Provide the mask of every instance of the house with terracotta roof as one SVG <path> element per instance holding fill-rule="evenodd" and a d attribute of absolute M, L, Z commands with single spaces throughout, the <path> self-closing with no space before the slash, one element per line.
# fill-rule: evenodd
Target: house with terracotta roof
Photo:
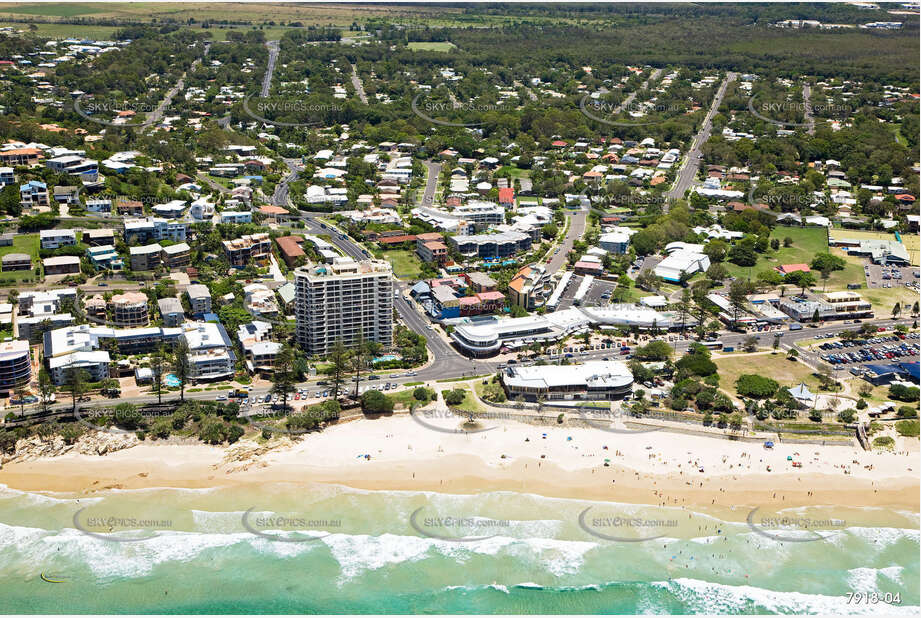
<path fill-rule="evenodd" d="M 294 267 L 299 258 L 307 256 L 300 245 L 305 241 L 302 237 L 293 235 L 276 238 L 276 242 L 279 248 L 282 257 L 286 263 L 290 268 Z"/>
<path fill-rule="evenodd" d="M 787 264 L 776 267 L 776 270 L 781 274 L 785 276 L 791 273 L 796 272 L 810 272 L 810 267 L 806 264 L 800 263 L 798 264 Z"/>
<path fill-rule="evenodd" d="M 498 200 L 500 205 L 507 206 L 514 206 L 514 189 L 509 187 L 510 188 L 500 188 L 498 191 Z"/>
<path fill-rule="evenodd" d="M 259 208 L 260 213 L 273 219 L 278 222 L 289 220 L 293 217 L 290 212 L 284 208 L 273 205 L 265 205 Z"/>

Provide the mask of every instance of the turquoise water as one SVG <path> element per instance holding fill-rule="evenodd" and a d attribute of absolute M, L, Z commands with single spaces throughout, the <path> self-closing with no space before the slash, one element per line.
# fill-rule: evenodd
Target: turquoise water
<path fill-rule="evenodd" d="M 395 360 L 399 360 L 402 358 L 401 355 L 395 354 L 386 354 L 381 356 L 373 358 L 372 363 L 384 362 L 389 361 Z"/>
<path fill-rule="evenodd" d="M 82 613 L 598 613 L 918 613 L 919 597 L 919 535 L 917 514 L 853 508 L 836 514 L 848 522 L 827 539 L 815 542 L 774 541 L 757 534 L 744 523 L 726 522 L 686 509 L 557 499 L 507 492 L 462 496 L 423 492 L 364 491 L 332 486 L 269 484 L 258 488 L 110 491 L 92 497 L 25 493 L 0 487 L 0 586 L 3 612 Z M 585 508 L 601 513 L 679 523 L 660 538 L 643 542 L 607 541 L 586 532 L 577 523 Z M 900 594 L 901 606 L 849 606 L 845 595 L 852 591 Z M 438 527 L 436 517 L 472 518 L 462 527 Z M 264 521 L 271 515 L 312 521 Z M 141 526 L 112 519 L 146 520 Z M 64 583 L 44 583 L 42 573 Z M 786 514 L 819 516 L 799 509 Z M 885 526 L 866 524 L 875 520 L 891 522 Z"/>
<path fill-rule="evenodd" d="M 181 381 L 178 377 L 171 373 L 165 374 L 164 382 L 166 386 L 171 387 L 178 387 L 181 385 Z"/>

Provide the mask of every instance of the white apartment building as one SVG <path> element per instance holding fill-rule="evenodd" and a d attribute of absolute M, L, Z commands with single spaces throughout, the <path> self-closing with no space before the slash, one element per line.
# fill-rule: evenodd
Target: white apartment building
<path fill-rule="evenodd" d="M 377 342 L 388 348 L 393 344 L 393 287 L 391 266 L 387 262 L 375 260 L 357 262 L 350 258 L 336 258 L 332 264 L 314 265 L 297 269 L 295 273 L 296 296 L 295 301 L 297 341 L 308 354 L 325 355 L 338 338 L 347 346 L 355 345 L 361 335 L 365 340 Z"/>

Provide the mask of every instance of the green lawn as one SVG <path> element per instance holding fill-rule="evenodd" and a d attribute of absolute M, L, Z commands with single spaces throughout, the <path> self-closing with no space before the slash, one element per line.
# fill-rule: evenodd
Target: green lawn
<path fill-rule="evenodd" d="M 374 252 L 378 257 L 389 261 L 392 265 L 394 273 L 398 278 L 405 279 L 418 279 L 421 275 L 421 261 L 414 251 L 406 250 L 387 250 Z"/>
<path fill-rule="evenodd" d="M 813 392 L 819 392 L 819 379 L 813 375 L 813 370 L 802 362 L 788 360 L 785 354 L 770 354 L 736 355 L 713 359 L 718 368 L 721 389 L 736 396 L 735 384 L 738 377 L 744 374 L 756 374 L 768 377 L 789 388 L 796 386 L 802 382 Z"/>
<path fill-rule="evenodd" d="M 452 42 L 411 42 L 406 46 L 411 50 L 447 52 L 456 47 Z"/>
<path fill-rule="evenodd" d="M 774 268 L 783 264 L 810 263 L 816 253 L 828 251 L 827 236 L 827 229 L 819 227 L 794 227 L 778 226 L 773 230 L 771 238 L 777 238 L 782 244 L 776 252 L 769 250 L 766 254 L 758 255 L 758 261 L 754 267 L 748 267 L 738 266 L 727 261 L 724 264 L 731 276 L 740 277 L 748 276 L 750 270 L 753 277 L 759 272 L 766 269 Z M 783 247 L 783 239 L 789 236 L 793 241 L 792 247 Z"/>
<path fill-rule="evenodd" d="M 0 247 L 0 256 L 12 253 L 24 253 L 32 256 L 33 269 L 31 270 L 0 272 L 0 283 L 4 284 L 14 282 L 38 278 L 36 272 L 39 262 L 40 239 L 38 234 L 24 234 L 14 236 L 13 245 Z"/>

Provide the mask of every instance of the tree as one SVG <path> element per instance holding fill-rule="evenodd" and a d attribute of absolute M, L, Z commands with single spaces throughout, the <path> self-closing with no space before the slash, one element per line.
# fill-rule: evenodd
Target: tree
<path fill-rule="evenodd" d="M 635 358 L 639 360 L 652 361 L 663 361 L 670 358 L 672 351 L 671 347 L 664 340 L 655 340 L 644 346 L 637 347 L 634 352 Z"/>
<path fill-rule="evenodd" d="M 87 383 L 90 378 L 89 374 L 86 370 L 76 367 L 70 366 L 65 372 L 65 382 L 64 386 L 66 391 L 71 395 L 72 401 L 72 413 L 76 415 L 76 403 L 78 398 L 86 391 Z"/>
<path fill-rule="evenodd" d="M 773 339 L 772 348 L 774 351 L 776 353 L 780 346 L 780 337 L 776 335 Z"/>
<path fill-rule="evenodd" d="M 153 375 L 152 387 L 158 398 L 158 405 L 162 403 L 163 377 L 168 367 L 168 354 L 163 346 L 160 346 L 151 357 L 151 368 Z"/>
<path fill-rule="evenodd" d="M 639 287 L 648 291 L 657 291 L 661 286 L 660 280 L 651 269 L 645 269 L 639 273 L 636 278 L 636 285 Z"/>
<path fill-rule="evenodd" d="M 343 377 L 347 370 L 348 353 L 341 339 L 336 339 L 330 351 L 329 359 L 332 364 L 333 399 L 338 399 L 340 388 L 344 380 Z"/>
<path fill-rule="evenodd" d="M 741 279 L 737 279 L 731 283 L 728 296 L 733 312 L 733 326 L 737 325 L 738 320 L 745 312 L 745 306 L 748 296 L 752 291 L 752 287 L 749 281 Z"/>
<path fill-rule="evenodd" d="M 784 238 L 783 243 L 784 247 L 787 248 L 792 247 L 794 243 L 793 238 L 788 236 Z"/>
<path fill-rule="evenodd" d="M 365 413 L 381 414 L 392 413 L 394 406 L 394 401 L 379 391 L 375 390 L 369 390 L 362 394 L 360 398 L 362 409 Z"/>
<path fill-rule="evenodd" d="M 822 252 L 815 255 L 810 263 L 810 267 L 814 270 L 822 272 L 823 271 L 831 272 L 844 269 L 846 264 L 843 258 L 831 254 L 826 252 Z"/>
<path fill-rule="evenodd" d="M 445 403 L 450 406 L 456 406 L 462 404 L 466 397 L 466 390 L 457 388 L 459 389 L 453 389 L 449 391 L 445 391 L 443 395 Z"/>
<path fill-rule="evenodd" d="M 893 319 L 897 319 L 901 313 L 901 303 L 897 301 L 893 308 L 892 313 L 892 317 Z"/>
<path fill-rule="evenodd" d="M 28 392 L 28 385 L 26 381 L 23 381 L 15 386 L 15 392 L 20 404 L 20 416 L 24 416 L 25 397 L 27 396 Z"/>
<path fill-rule="evenodd" d="M 38 388 L 43 412 L 48 413 L 51 398 L 54 394 L 56 389 L 50 374 L 46 369 L 42 368 L 39 372 L 38 377 Z"/>
<path fill-rule="evenodd" d="M 758 338 L 754 336 L 749 336 L 744 340 L 743 347 L 746 352 L 756 352 L 758 343 Z"/>
<path fill-rule="evenodd" d="M 295 391 L 296 380 L 294 372 L 294 352 L 290 345 L 286 343 L 282 347 L 276 356 L 272 376 L 272 393 L 279 395 L 282 399 L 282 409 L 287 411 L 287 402 L 289 394 Z"/>
<path fill-rule="evenodd" d="M 682 290 L 679 302 L 677 306 L 677 311 L 682 334 L 685 333 L 687 319 L 692 307 L 692 295 L 690 290 L 686 288 L 682 289 Z"/>
<path fill-rule="evenodd" d="M 358 336 L 358 340 L 351 357 L 352 367 L 355 373 L 355 391 L 354 398 L 358 400 L 359 394 L 359 385 L 361 373 L 362 370 L 366 361 L 367 346 L 363 337 L 363 333 L 360 331 Z"/>
<path fill-rule="evenodd" d="M 192 365 L 190 357 L 190 350 L 188 345 L 184 338 L 180 337 L 175 346 L 173 352 L 171 368 L 173 373 L 180 383 L 180 400 L 184 403 L 184 394 L 187 382 L 190 377 L 192 369 Z"/>
<path fill-rule="evenodd" d="M 775 380 L 758 375 L 750 374 L 742 374 L 736 381 L 736 390 L 739 395 L 759 399 L 764 399 L 772 397 L 778 391 L 779 385 Z"/>
<path fill-rule="evenodd" d="M 727 278 L 729 274 L 728 271 L 724 265 L 720 263 L 712 263 L 708 268 L 705 275 L 710 279 L 714 281 L 720 282 Z"/>
<path fill-rule="evenodd" d="M 801 295 L 805 295 L 806 289 L 813 286 L 816 282 L 815 275 L 811 272 L 796 271 L 786 275 L 784 279 L 785 282 L 801 288 Z"/>
<path fill-rule="evenodd" d="M 716 263 L 724 261 L 730 249 L 730 245 L 726 241 L 719 239 L 713 239 L 704 248 L 703 252 L 707 255 L 712 263 Z"/>

